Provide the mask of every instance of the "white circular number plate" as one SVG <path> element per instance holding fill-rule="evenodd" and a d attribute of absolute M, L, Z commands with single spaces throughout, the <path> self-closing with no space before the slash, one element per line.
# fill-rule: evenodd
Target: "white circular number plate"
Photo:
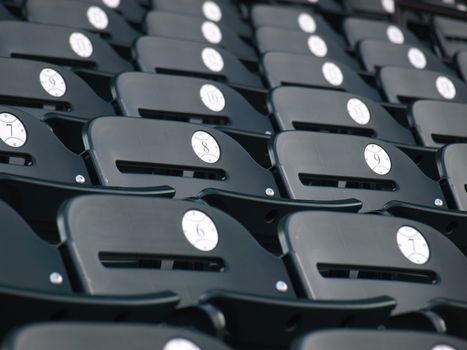
<path fill-rule="evenodd" d="M 417 68 L 418 69 L 423 69 L 427 66 L 427 61 L 425 55 L 420 49 L 416 48 L 410 48 L 408 51 L 408 58 L 413 67 Z"/>
<path fill-rule="evenodd" d="M 113 9 L 118 8 L 120 4 L 120 0 L 102 0 L 102 1 L 104 4 L 106 6 Z"/>
<path fill-rule="evenodd" d="M 55 97 L 59 97 L 63 96 L 66 92 L 66 84 L 62 76 L 58 72 L 53 69 L 49 68 L 45 68 L 40 72 L 39 79 L 41 84 L 44 90 L 50 95 Z"/>
<path fill-rule="evenodd" d="M 208 21 L 207 21 L 202 24 L 201 30 L 204 37 L 207 41 L 213 44 L 219 44 L 222 40 L 222 33 L 220 29 L 215 23 Z"/>
<path fill-rule="evenodd" d="M 309 49 L 312 54 L 318 57 L 324 57 L 327 55 L 328 51 L 327 45 L 325 41 L 319 36 L 315 35 L 311 35 L 308 39 L 307 43 Z"/>
<path fill-rule="evenodd" d="M 109 22 L 108 19 L 107 14 L 100 7 L 94 6 L 92 6 L 88 8 L 87 13 L 87 18 L 90 24 L 94 27 L 99 30 L 103 30 L 107 28 Z"/>
<path fill-rule="evenodd" d="M 395 44 L 403 44 L 405 40 L 403 32 L 397 27 L 393 25 L 389 25 L 386 31 L 386 33 L 389 40 L 389 41 Z"/>
<path fill-rule="evenodd" d="M 368 124 L 370 120 L 370 112 L 368 108 L 364 102 L 359 99 L 355 98 L 350 98 L 347 104 L 347 110 L 350 116 L 357 124 L 364 125 Z"/>
<path fill-rule="evenodd" d="M 344 77 L 342 72 L 340 68 L 335 64 L 331 62 L 325 62 L 322 67 L 322 71 L 323 75 L 328 82 L 332 85 L 336 86 L 340 86 L 343 82 L 344 81 Z"/>
<path fill-rule="evenodd" d="M 27 133 L 25 128 L 23 124 L 17 117 L 9 113 L 5 112 L 0 114 L 0 137 L 3 142 L 12 147 L 21 147 L 26 143 L 27 139 Z"/>
<path fill-rule="evenodd" d="M 309 33 L 313 33 L 316 31 L 317 27 L 316 22 L 312 16 L 307 13 L 301 13 L 298 17 L 298 24 L 300 28 L 303 32 Z"/>
<path fill-rule="evenodd" d="M 201 54 L 203 62 L 207 68 L 213 72 L 219 72 L 223 70 L 224 66 L 224 61 L 220 53 L 216 50 L 212 48 L 207 48 L 203 49 L 202 54 Z"/>
<path fill-rule="evenodd" d="M 437 78 L 436 83 L 436 87 L 439 94 L 446 99 L 453 99 L 456 95 L 456 90 L 455 86 L 451 80 L 447 77 L 445 76 L 441 76 Z"/>
<path fill-rule="evenodd" d="M 218 88 L 210 84 L 206 84 L 201 87 L 200 92 L 200 96 L 202 101 L 209 110 L 216 112 L 221 112 L 225 107 L 226 102 L 223 94 Z"/>
<path fill-rule="evenodd" d="M 446 345 L 440 344 L 442 345 L 438 345 L 432 348 L 432 350 L 457 350 L 453 347 L 448 345 Z"/>
<path fill-rule="evenodd" d="M 378 145 L 374 144 L 370 144 L 366 146 L 364 153 L 365 160 L 370 169 L 379 175 L 385 175 L 389 173 L 391 169 L 391 161 L 389 156 L 383 148 Z"/>
<path fill-rule="evenodd" d="M 196 131 L 193 135 L 191 141 L 192 146 L 193 150 L 198 157 L 203 161 L 210 164 L 215 163 L 219 160 L 221 153 L 220 148 L 217 142 L 209 133 L 202 131 Z"/>
<path fill-rule="evenodd" d="M 426 241 L 422 234 L 417 230 L 412 227 L 408 226 L 402 226 L 397 233 L 397 243 L 401 252 L 407 259 L 413 263 L 418 264 L 423 264 L 427 262 L 430 256 L 430 250 Z"/>
<path fill-rule="evenodd" d="M 198 210 L 190 210 L 184 214 L 182 222 L 182 229 L 187 240 L 197 249 L 201 251 L 212 251 L 217 246 L 219 238 L 217 229 L 214 223 L 209 216 Z"/>
<path fill-rule="evenodd" d="M 221 20 L 222 18 L 222 12 L 220 8 L 215 2 L 211 1 L 207 1 L 203 3 L 202 9 L 203 13 L 206 18 L 212 21 L 217 22 Z"/>
<path fill-rule="evenodd" d="M 186 339 L 180 338 L 175 338 L 166 343 L 166 344 L 163 349 L 164 350 L 202 350 L 194 343 Z"/>
<path fill-rule="evenodd" d="M 87 58 L 91 56 L 93 52 L 93 46 L 91 42 L 87 36 L 83 34 L 78 32 L 75 32 L 70 35 L 69 39 L 69 43 L 73 51 L 79 56 L 85 58 Z"/>
<path fill-rule="evenodd" d="M 394 0 L 381 0 L 381 4 L 385 12 L 392 14 L 395 12 L 395 5 Z"/>

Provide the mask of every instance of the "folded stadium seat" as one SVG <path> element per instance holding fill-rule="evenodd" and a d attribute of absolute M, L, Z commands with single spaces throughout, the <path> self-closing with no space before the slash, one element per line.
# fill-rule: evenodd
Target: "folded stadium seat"
<path fill-rule="evenodd" d="M 376 348 L 383 350 L 390 350 L 394 349 L 405 350 L 423 350 L 427 349 L 440 350 L 447 350 L 467 348 L 467 342 L 458 338 L 448 336 L 441 334 L 411 331 L 379 331 L 357 330 L 329 330 L 306 335 L 295 343 L 291 350 L 312 350 L 316 349 L 329 350 L 336 350 L 345 348 L 349 350 L 368 350 Z"/>
<path fill-rule="evenodd" d="M 367 39 L 371 39 L 379 41 L 389 42 L 395 44 L 404 44 L 413 45 L 417 47 L 421 46 L 420 41 L 409 31 L 405 28 L 394 24 L 379 21 L 357 18 L 346 18 L 343 23 L 343 30 L 351 47 L 355 48 L 360 41 Z"/>
<path fill-rule="evenodd" d="M 129 22 L 140 25 L 144 18 L 146 12 L 145 10 L 138 1 L 128 0 L 79 0 L 85 2 L 99 6 L 105 6 L 110 9 L 118 13 Z"/>
<path fill-rule="evenodd" d="M 286 86 L 274 89 L 270 94 L 270 105 L 280 131 L 295 130 L 304 130 L 367 136 L 398 143 L 416 144 L 410 130 L 401 125 L 382 107 L 368 98 L 344 92 Z"/>
<path fill-rule="evenodd" d="M 210 21 L 216 22 L 221 27 L 226 26 L 230 28 L 239 35 L 245 37 L 251 37 L 252 31 L 248 23 L 243 20 L 237 5 L 229 1 L 215 0 L 151 0 L 153 10 L 190 15 L 200 17 Z"/>
<path fill-rule="evenodd" d="M 455 57 L 456 64 L 460 74 L 463 80 L 467 82 L 467 51 L 460 51 Z"/>
<path fill-rule="evenodd" d="M 440 101 L 424 100 L 420 100 L 412 104 L 409 110 L 410 117 L 412 121 L 413 127 L 417 135 L 418 139 L 423 146 L 430 147 L 439 148 L 447 144 L 467 142 L 467 125 L 465 124 L 467 112 L 467 105 L 462 103 L 456 103 Z"/>
<path fill-rule="evenodd" d="M 100 34 L 105 39 L 112 45 L 123 47 L 130 47 L 135 39 L 139 36 L 139 33 L 135 30 L 117 13 L 105 7 L 93 5 L 86 2 L 75 0 L 27 0 L 25 7 L 26 16 L 29 21 L 44 24 L 59 25 L 83 29 Z"/>
<path fill-rule="evenodd" d="M 59 218 L 59 224 L 63 239 L 63 246 L 76 268 L 79 286 L 92 295 L 145 295 L 168 289 L 181 294 L 180 306 L 195 307 L 201 297 L 202 303 L 199 308 L 206 311 L 215 320 L 224 319 L 216 328 L 219 335 L 227 328 L 227 333 L 238 335 L 232 339 L 235 348 L 243 348 L 239 343 L 261 344 L 267 348 L 287 345 L 291 338 L 308 330 L 337 325 L 347 322 L 351 326 L 364 326 L 372 328 L 385 322 L 389 313 L 394 306 L 392 299 L 384 298 L 347 302 L 321 302 L 317 300 L 298 299 L 281 258 L 272 255 L 263 250 L 244 228 L 225 213 L 205 205 L 187 201 L 150 199 L 130 197 L 82 196 L 70 201 L 65 205 Z M 300 318 L 300 325 L 294 328 L 287 327 L 287 320 L 294 315 Z"/>
<path fill-rule="evenodd" d="M 435 16 L 433 19 L 433 23 L 436 36 L 438 40 L 439 45 L 443 52 L 445 56 L 449 57 L 453 57 L 459 52 L 467 49 L 467 45 L 465 41 L 467 38 L 467 24 L 462 21 L 448 18 Z"/>
<path fill-rule="evenodd" d="M 111 105 L 97 95 L 85 81 L 69 70 L 49 63 L 39 62 L 29 60 L 9 58 L 0 58 L 0 73 L 4 82 L 0 88 L 0 103 L 7 105 L 12 105 L 27 111 L 42 119 L 48 119 L 53 117 L 68 118 L 81 121 L 88 120 L 100 115 L 111 115 L 115 113 Z"/>
<path fill-rule="evenodd" d="M 327 134 L 305 131 L 287 131 L 278 134 L 270 148 L 270 152 L 274 167 L 281 176 L 287 193 L 291 198 L 304 199 L 335 200 L 341 198 L 356 198 L 363 202 L 362 210 L 366 212 L 381 209 L 387 202 L 395 200 L 441 209 L 447 207 L 441 189 L 437 182 L 426 176 L 407 155 L 392 145 L 382 141 L 369 138 L 350 135 Z"/>
<path fill-rule="evenodd" d="M 63 208 L 58 220 L 63 243 L 77 271 L 80 288 L 90 295 L 144 295 L 170 290 L 181 296 L 181 306 L 196 305 L 200 296 L 209 289 L 222 289 L 273 297 L 294 297 L 293 289 L 281 293 L 276 288 L 276 282 L 281 281 L 291 286 L 286 270 L 280 259 L 264 251 L 249 233 L 233 219 L 216 209 L 195 202 L 146 198 L 107 196 L 82 196 L 70 201 Z"/>
<path fill-rule="evenodd" d="M 220 81 L 241 88 L 248 88 L 259 89 L 263 88 L 263 84 L 259 76 L 256 75 L 247 69 L 238 58 L 233 55 L 227 50 L 202 43 L 183 40 L 144 36 L 138 39 L 134 46 L 135 59 L 141 71 L 164 74 L 192 76 Z"/>
<path fill-rule="evenodd" d="M 285 223 L 281 235 L 281 242 L 305 288 L 306 295 L 317 299 L 336 300 L 348 300 L 386 295 L 396 300 L 397 305 L 392 314 L 401 314 L 424 308 L 431 300 L 441 296 L 466 303 L 467 297 L 464 288 L 467 284 L 467 279 L 462 272 L 467 263 L 467 259 L 457 247 L 446 237 L 427 225 L 405 219 L 375 215 L 337 214 L 322 212 L 302 212 L 290 216 Z"/>
<path fill-rule="evenodd" d="M 452 202 L 456 208 L 463 211 L 467 211 L 467 178 L 466 173 L 467 165 L 465 161 L 467 153 L 467 143 L 459 143 L 457 144 L 450 144 L 441 149 L 439 157 L 439 161 L 438 165 L 440 170 L 441 177 L 443 181 L 442 183 L 446 189 L 446 193 L 451 194 L 447 196 Z"/>
<path fill-rule="evenodd" d="M 358 13 L 375 15 L 382 16 L 392 16 L 395 12 L 395 0 L 349 0 L 344 2 L 350 11 Z"/>
<path fill-rule="evenodd" d="M 256 30 L 256 39 L 258 50 L 262 55 L 268 52 L 275 51 L 291 53 L 307 55 L 311 55 L 315 57 L 334 59 L 343 63 L 354 69 L 358 69 L 359 65 L 357 61 L 345 52 L 341 46 L 333 41 L 329 38 L 315 34 L 308 34 L 294 30 L 272 27 L 261 27 Z"/>
<path fill-rule="evenodd" d="M 157 293 L 147 296 L 130 297 L 114 296 L 96 297 L 77 292 L 72 287 L 70 275 L 59 249 L 55 246 L 41 240 L 19 215 L 3 202 L 0 201 L 0 211 L 2 219 L 2 233 L 1 238 L 4 243 L 0 245 L 1 252 L 0 257 L 2 265 L 10 267 L 2 269 L 0 276 L 0 301 L 4 315 L 0 323 L 0 332 L 2 336 L 13 327 L 31 322 L 46 321 L 52 319 L 63 319 L 97 321 L 113 321 L 125 315 L 125 319 L 129 321 L 161 322 L 171 314 L 179 300 L 178 296 L 171 292 Z M 21 259 L 21 263 L 15 264 L 10 264 L 17 259 Z"/>
<path fill-rule="evenodd" d="M 255 28 L 266 27 L 273 27 L 300 31 L 311 34 L 315 34 L 329 39 L 330 41 L 339 45 L 345 49 L 346 44 L 344 39 L 334 31 L 321 15 L 312 12 L 308 9 L 282 6 L 277 6 L 262 4 L 257 4 L 252 7 L 250 16 L 252 24 Z M 278 17 L 282 20 L 277 21 Z"/>
<path fill-rule="evenodd" d="M 379 68 L 386 66 L 395 66 L 423 70 L 435 71 L 446 74 L 453 74 L 453 72 L 447 68 L 440 59 L 427 49 L 421 47 L 417 47 L 409 45 L 401 45 L 389 43 L 381 41 L 371 40 L 364 40 L 359 43 L 358 48 L 359 55 L 367 71 L 374 73 Z"/>
<path fill-rule="evenodd" d="M 149 187 L 161 185 L 169 185 L 175 188 L 178 198 L 195 196 L 202 190 L 209 187 L 259 196 L 278 197 L 278 189 L 271 173 L 257 164 L 243 148 L 233 139 L 220 131 L 201 125 L 186 123 L 117 117 L 101 117 L 89 124 L 84 135 L 84 143 L 96 171 L 100 183 L 105 186 L 128 187 Z"/>
<path fill-rule="evenodd" d="M 313 0 L 276 0 L 275 2 L 291 5 L 302 5 L 309 6 L 309 8 L 315 9 L 324 12 L 343 14 L 343 10 L 341 4 L 334 0 L 317 0 L 319 1 Z"/>
<path fill-rule="evenodd" d="M 381 99 L 377 91 L 365 83 L 359 75 L 349 67 L 339 62 L 328 59 L 278 52 L 269 52 L 263 56 L 263 62 L 264 75 L 270 87 L 275 88 L 280 86 L 289 85 L 301 86 L 339 90 L 364 96 L 377 101 Z"/>
<path fill-rule="evenodd" d="M 48 125 L 29 114 L 21 110 L 4 106 L 0 106 L 0 172 L 33 178 L 41 180 L 46 180 L 72 184 L 90 184 L 89 176 L 84 162 L 82 158 L 68 150 L 53 133 Z"/>
<path fill-rule="evenodd" d="M 240 59 L 244 61 L 257 63 L 258 59 L 254 48 L 241 39 L 231 28 L 225 25 L 220 26 L 214 22 L 198 17 L 182 14 L 158 11 L 149 11 L 145 19 L 145 26 L 147 34 L 153 36 L 196 41 L 219 46 L 229 51 Z"/>
<path fill-rule="evenodd" d="M 386 98 L 389 102 L 396 103 L 408 103 L 420 99 L 427 99 L 458 102 L 464 103 L 467 102 L 467 84 L 454 76 L 432 71 L 422 71 L 414 69 L 395 67 L 383 67 L 379 73 L 379 78 Z"/>
<path fill-rule="evenodd" d="M 3 342 L 3 349 L 8 350 L 27 350 L 33 348 L 39 350 L 57 350 L 65 348 L 72 350 L 82 350 L 97 346 L 102 350 L 134 349 L 143 350 L 229 350 L 231 348 L 216 339 L 195 331 L 165 326 L 147 325 L 101 323 L 60 323 L 46 323 L 38 325 L 29 325 L 12 331 Z"/>
<path fill-rule="evenodd" d="M 49 25 L 35 24 L 26 22 L 12 21 L 0 21 L 0 56 L 6 57 L 23 58 L 34 60 L 43 61 L 66 66 L 70 66 L 94 70 L 104 73 L 115 74 L 124 71 L 132 70 L 132 66 L 122 58 L 102 39 L 98 35 L 65 27 Z"/>
<path fill-rule="evenodd" d="M 274 131 L 268 118 L 260 113 L 247 102 L 244 97 L 227 85 L 206 79 L 134 72 L 127 72 L 116 77 L 113 88 L 114 98 L 124 116 L 137 116 L 154 119 L 183 121 L 213 125 L 263 134 L 270 134 Z"/>

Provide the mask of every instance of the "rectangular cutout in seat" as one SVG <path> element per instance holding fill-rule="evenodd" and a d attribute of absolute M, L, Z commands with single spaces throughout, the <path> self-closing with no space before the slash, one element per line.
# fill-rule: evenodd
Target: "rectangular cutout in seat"
<path fill-rule="evenodd" d="M 0 104 L 19 107 L 43 109 L 67 112 L 71 111 L 71 107 L 69 103 L 58 101 L 46 100 L 32 99 L 24 98 L 20 96 L 16 97 L 0 96 Z"/>
<path fill-rule="evenodd" d="M 359 266 L 332 264 L 324 264 L 318 263 L 317 268 L 322 277 L 326 278 L 347 279 L 379 280 L 384 281 L 392 281 L 427 284 L 436 284 L 438 280 L 435 272 L 427 270 L 403 269 L 393 269 L 386 267 L 371 267 L 367 266 L 363 267 Z"/>
<path fill-rule="evenodd" d="M 4 164 L 22 166 L 31 166 L 33 165 L 32 156 L 28 154 L 9 152 L 0 152 L 0 164 Z"/>
<path fill-rule="evenodd" d="M 224 116 L 198 115 L 199 114 L 177 112 L 161 111 L 145 109 L 139 109 L 138 111 L 140 116 L 144 118 L 152 119 L 173 121 L 186 122 L 197 124 L 215 125 L 219 125 L 226 126 L 231 124 L 229 118 Z"/>
<path fill-rule="evenodd" d="M 13 58 L 18 58 L 46 62 L 57 65 L 73 67 L 92 68 L 96 68 L 96 63 L 88 60 L 65 59 L 63 58 L 43 56 L 39 55 L 19 53 L 12 53 L 10 56 Z"/>
<path fill-rule="evenodd" d="M 223 169 L 205 168 L 182 166 L 164 164 L 146 163 L 141 162 L 123 161 L 119 160 L 115 162 L 118 169 L 121 173 L 134 174 L 143 174 L 167 176 L 182 177 L 211 180 L 225 181 L 227 177 L 226 173 Z"/>
<path fill-rule="evenodd" d="M 467 137 L 458 136 L 444 135 L 436 134 L 432 134 L 431 136 L 433 141 L 440 144 L 444 144 L 463 143 L 467 143 Z"/>
<path fill-rule="evenodd" d="M 99 259 L 102 265 L 107 268 L 143 269 L 164 270 L 200 271 L 207 272 L 223 272 L 225 269 L 225 264 L 223 260 L 219 258 L 215 258 L 205 257 L 201 258 L 197 257 L 169 256 L 162 255 L 142 254 L 114 253 L 102 252 L 99 255 Z"/>
<path fill-rule="evenodd" d="M 226 83 L 227 81 L 224 76 L 216 74 L 202 73 L 185 70 L 170 69 L 162 68 L 157 68 L 156 66 L 155 70 L 157 74 L 171 75 L 187 77 L 187 76 L 217 81 L 222 83 Z"/>
<path fill-rule="evenodd" d="M 356 178 L 347 177 L 331 176 L 308 174 L 300 173 L 299 178 L 301 182 L 304 186 L 331 187 L 339 188 L 354 189 L 362 189 L 378 191 L 384 191 L 393 192 L 397 190 L 398 186 L 394 181 Z"/>
<path fill-rule="evenodd" d="M 358 128 L 342 126 L 330 125 L 319 124 L 315 123 L 297 122 L 293 121 L 293 127 L 297 130 L 311 131 L 318 132 L 325 132 L 337 134 L 344 134 L 361 136 L 372 137 L 375 135 L 374 131 L 370 129 L 364 128 Z"/>

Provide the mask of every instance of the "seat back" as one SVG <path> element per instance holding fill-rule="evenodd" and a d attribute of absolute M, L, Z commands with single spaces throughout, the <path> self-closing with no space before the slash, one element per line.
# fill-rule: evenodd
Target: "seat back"
<path fill-rule="evenodd" d="M 84 142 L 101 183 L 105 186 L 130 187 L 148 187 L 166 185 L 175 188 L 177 198 L 194 196 L 206 188 L 215 188 L 259 196 L 265 196 L 268 188 L 276 194 L 269 197 L 278 197 L 278 191 L 272 174 L 254 161 L 250 156 L 235 140 L 218 130 L 193 124 L 120 117 L 104 117 L 96 119 L 89 124 L 84 136 Z"/>
<path fill-rule="evenodd" d="M 290 288 L 286 293 L 276 290 L 278 280 L 291 285 L 284 265 L 280 259 L 263 250 L 248 232 L 232 218 L 216 209 L 189 201 L 165 200 L 146 198 L 107 196 L 82 196 L 67 202 L 59 216 L 59 228 L 67 251 L 76 267 L 79 282 L 86 293 L 93 295 L 143 295 L 169 290 L 176 292 L 182 297 L 181 305 L 196 304 L 201 295 L 210 289 L 224 289 L 267 296 L 291 297 L 295 294 Z"/>
<path fill-rule="evenodd" d="M 282 179 L 288 195 L 292 198 L 298 199 L 333 200 L 349 198 L 356 198 L 363 202 L 363 211 L 369 211 L 381 209 L 386 203 L 392 200 L 404 201 L 416 204 L 434 207 L 436 202 L 439 208 L 447 208 L 441 189 L 437 182 L 426 176 L 407 155 L 392 145 L 382 141 L 364 137 L 318 133 L 305 131 L 290 131 L 278 134 L 270 148 L 271 157 Z"/>
<path fill-rule="evenodd" d="M 411 220 L 375 215 L 335 214 L 323 212 L 303 212 L 291 215 L 284 225 L 281 240 L 284 249 L 292 260 L 308 296 L 320 300 L 348 300 L 386 295 L 395 299 L 397 303 L 394 313 L 398 314 L 420 309 L 433 299 L 442 296 L 463 301 L 467 300 L 466 288 L 467 280 L 463 272 L 467 262 L 466 258 L 449 239 L 430 227 Z"/>

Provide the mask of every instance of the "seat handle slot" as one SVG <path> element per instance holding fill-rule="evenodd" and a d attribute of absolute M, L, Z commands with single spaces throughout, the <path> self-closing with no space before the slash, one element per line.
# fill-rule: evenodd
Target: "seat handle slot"
<path fill-rule="evenodd" d="M 227 175 L 225 171 L 221 169 L 211 168 L 204 168 L 180 165 L 162 164 L 116 160 L 116 167 L 121 173 L 130 174 L 141 174 L 167 176 L 180 177 L 211 180 L 222 181 L 227 181 Z"/>
<path fill-rule="evenodd" d="M 352 189 L 356 189 L 380 191 L 394 192 L 399 188 L 396 182 L 389 180 L 380 180 L 361 178 L 356 178 L 340 176 L 330 176 L 299 173 L 299 179 L 304 186 L 323 187 L 330 187 Z"/>
<path fill-rule="evenodd" d="M 391 281 L 426 284 L 436 285 L 439 279 L 434 271 L 426 270 L 404 269 L 385 267 L 361 266 L 346 265 L 322 263 L 318 263 L 317 266 L 319 272 L 322 277 L 335 279 L 368 280 Z"/>
<path fill-rule="evenodd" d="M 162 270 L 176 270 L 191 271 L 214 272 L 225 272 L 225 263 L 221 258 L 201 257 L 195 257 L 168 255 L 136 254 L 124 253 L 99 252 L 99 260 L 104 267 L 111 269 L 139 269 Z"/>

